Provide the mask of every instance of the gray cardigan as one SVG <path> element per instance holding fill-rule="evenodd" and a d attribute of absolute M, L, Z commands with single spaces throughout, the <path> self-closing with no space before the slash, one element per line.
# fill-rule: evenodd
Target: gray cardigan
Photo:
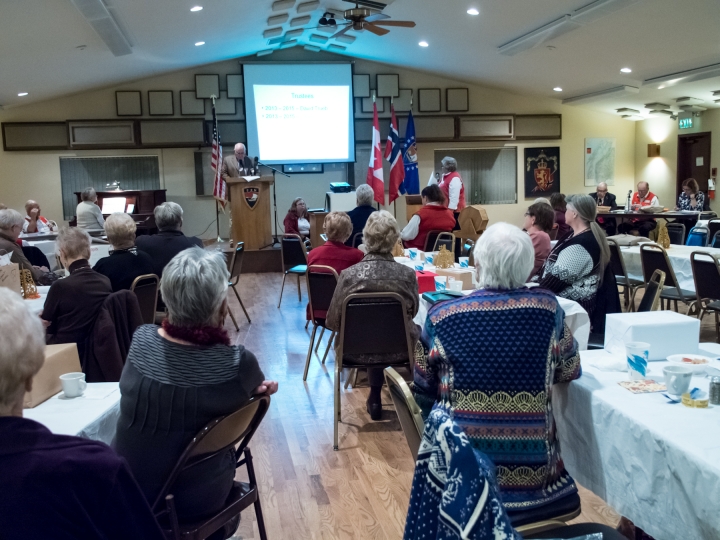
<path fill-rule="evenodd" d="M 104 219 L 100 207 L 93 203 L 88 201 L 84 201 L 79 203 L 76 210 L 77 226 L 84 229 L 104 229 Z"/>

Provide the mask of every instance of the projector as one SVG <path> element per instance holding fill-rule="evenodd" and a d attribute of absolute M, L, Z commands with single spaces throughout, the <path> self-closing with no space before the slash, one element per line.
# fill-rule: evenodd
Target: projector
<path fill-rule="evenodd" d="M 330 191 L 333 193 L 347 193 L 352 191 L 350 184 L 343 182 L 335 182 L 330 184 Z"/>

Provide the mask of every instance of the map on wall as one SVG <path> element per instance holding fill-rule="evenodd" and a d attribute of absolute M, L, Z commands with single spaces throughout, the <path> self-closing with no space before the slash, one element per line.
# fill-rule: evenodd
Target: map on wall
<path fill-rule="evenodd" d="M 615 138 L 587 138 L 585 141 L 585 186 L 595 186 L 604 181 L 609 185 L 614 185 L 615 171 Z"/>

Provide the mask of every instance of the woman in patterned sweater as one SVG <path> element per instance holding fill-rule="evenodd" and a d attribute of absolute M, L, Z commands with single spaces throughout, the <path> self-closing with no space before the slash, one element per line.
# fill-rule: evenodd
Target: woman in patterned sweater
<path fill-rule="evenodd" d="M 503 501 L 509 512 L 527 511 L 555 503 L 579 504 L 576 485 L 563 466 L 551 406 L 551 392 L 554 384 L 572 381 L 580 376 L 580 361 L 576 343 L 564 321 L 564 314 L 554 294 L 541 288 L 525 288 L 524 284 L 533 264 L 533 248 L 529 237 L 518 228 L 506 223 L 498 223 L 488 228 L 478 241 L 474 253 L 480 289 L 465 297 L 436 304 L 429 311 L 422 337 L 423 346 L 429 351 L 427 358 L 417 358 L 414 376 L 414 393 L 425 413 L 435 401 L 451 411 L 454 421 L 462 427 L 476 449 L 489 456 L 497 468 L 497 477 Z"/>

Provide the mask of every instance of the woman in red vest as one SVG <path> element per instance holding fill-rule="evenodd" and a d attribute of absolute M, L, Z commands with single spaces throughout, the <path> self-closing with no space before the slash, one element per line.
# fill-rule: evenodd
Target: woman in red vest
<path fill-rule="evenodd" d="M 424 187 L 421 193 L 423 206 L 410 220 L 400 234 L 406 247 L 411 248 L 424 249 L 427 234 L 431 231 L 452 232 L 456 222 L 452 212 L 444 206 L 445 198 L 439 186 L 434 184 Z"/>
<path fill-rule="evenodd" d="M 443 175 L 439 182 L 437 178 L 432 177 L 429 183 L 433 184 L 437 183 L 445 197 L 444 206 L 453 211 L 456 222 L 455 230 L 460 228 L 457 222 L 458 215 L 466 207 L 464 187 L 461 177 L 457 171 L 457 162 L 455 158 L 446 155 L 441 162 Z"/>

